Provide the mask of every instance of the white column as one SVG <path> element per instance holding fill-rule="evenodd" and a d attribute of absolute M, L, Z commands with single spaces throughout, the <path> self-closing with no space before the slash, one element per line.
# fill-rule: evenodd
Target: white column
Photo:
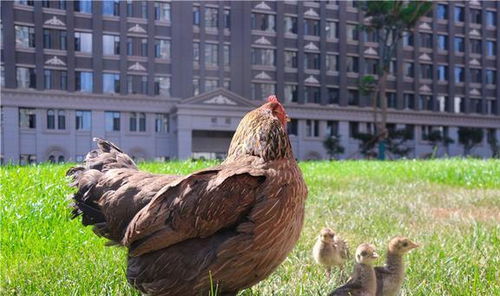
<path fill-rule="evenodd" d="M 184 160 L 190 158 L 192 155 L 192 134 L 191 119 L 186 115 L 178 115 L 177 118 L 177 159 Z"/>
<path fill-rule="evenodd" d="M 343 154 L 339 155 L 339 158 L 343 159 L 344 158 L 352 152 L 349 148 L 349 122 L 347 121 L 339 121 L 338 124 L 338 133 L 340 136 L 340 145 L 345 149 Z"/>
<path fill-rule="evenodd" d="M 3 114 L 3 119 L 1 141 L 1 149 L 0 154 L 2 154 L 4 159 L 5 164 L 12 162 L 13 163 L 18 163 L 19 159 L 19 112 L 17 107 L 9 107 L 5 106 L 2 108 Z"/>

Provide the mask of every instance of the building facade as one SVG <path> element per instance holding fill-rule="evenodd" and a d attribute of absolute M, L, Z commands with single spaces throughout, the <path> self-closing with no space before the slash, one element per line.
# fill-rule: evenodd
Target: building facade
<path fill-rule="evenodd" d="M 373 131 L 373 114 L 369 98 L 358 92 L 359 79 L 368 74 L 375 74 L 379 48 L 375 36 L 359 31 L 357 24 L 365 21 L 355 1 L 234 1 L 202 2 L 160 1 L 1 1 L 1 156 L 3 162 L 80 161 L 93 146 L 92 137 L 102 137 L 113 141 L 136 159 L 185 159 L 190 157 L 223 158 L 240 118 L 270 94 L 278 94 L 292 120 L 288 128 L 295 153 L 298 159 L 323 159 L 328 157 L 323 144 L 325 138 L 339 135 L 345 151 L 340 158 L 360 158 L 356 133 Z M 424 157 L 433 152 L 434 146 L 427 136 L 436 131 L 452 139 L 453 143 L 439 145 L 438 155 L 461 155 L 464 149 L 458 140 L 458 131 L 465 127 L 480 128 L 484 136 L 471 153 L 484 157 L 491 156 L 493 139 L 500 139 L 500 67 L 499 24 L 500 2 L 495 1 L 436 2 L 433 11 L 421 19 L 414 32 L 404 37 L 391 67 L 387 89 L 389 129 L 407 129 L 411 137 L 406 143 L 411 149 L 408 157 Z"/>

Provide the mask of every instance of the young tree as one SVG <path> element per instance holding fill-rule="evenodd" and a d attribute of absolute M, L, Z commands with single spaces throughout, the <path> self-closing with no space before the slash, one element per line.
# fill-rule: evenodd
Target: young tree
<path fill-rule="evenodd" d="M 394 155 L 401 157 L 406 157 L 412 149 L 406 145 L 406 142 L 411 139 L 411 132 L 405 128 L 399 129 L 389 130 L 387 140 L 387 151 Z"/>
<path fill-rule="evenodd" d="M 381 141 L 381 145 L 379 145 L 379 159 L 385 159 L 384 150 L 384 140 L 387 136 L 386 124 L 387 122 L 387 108 L 386 85 L 391 63 L 396 51 L 398 44 L 404 33 L 412 31 L 419 19 L 431 10 L 433 5 L 431 1 L 415 1 L 393 0 L 383 0 L 379 1 L 364 1 L 360 6 L 365 13 L 367 24 L 360 25 L 362 29 L 367 32 L 373 32 L 376 34 L 379 44 L 378 76 L 377 89 L 378 96 L 373 96 L 374 100 L 378 97 L 380 98 L 381 112 L 381 122 L 375 122 L 377 130 L 377 141 Z M 373 105 L 377 106 L 376 101 Z"/>
<path fill-rule="evenodd" d="M 448 146 L 450 144 L 454 142 L 452 138 L 449 137 L 444 135 L 440 130 L 432 130 L 425 138 L 425 140 L 429 141 L 433 147 L 431 155 L 431 158 L 437 157 L 436 156 L 440 145 Z"/>
<path fill-rule="evenodd" d="M 458 142 L 464 146 L 464 156 L 469 155 L 472 149 L 477 145 L 482 142 L 484 134 L 483 129 L 479 128 L 461 127 L 458 130 Z"/>
<path fill-rule="evenodd" d="M 338 154 L 340 154 L 344 153 L 344 148 L 340 143 L 340 135 L 336 136 L 328 137 L 326 137 L 323 143 L 323 145 L 331 159 L 335 158 Z"/>

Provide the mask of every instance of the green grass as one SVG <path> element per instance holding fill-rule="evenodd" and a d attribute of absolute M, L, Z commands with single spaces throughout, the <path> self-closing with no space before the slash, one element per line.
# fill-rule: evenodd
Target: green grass
<path fill-rule="evenodd" d="M 339 273 L 335 272 L 331 281 L 327 281 L 322 268 L 314 264 L 310 254 L 317 233 L 324 225 L 329 225 L 350 242 L 352 251 L 361 242 L 372 242 L 384 253 L 386 243 L 394 235 L 405 234 L 423 246 L 406 256 L 407 274 L 401 295 L 500 295 L 500 160 L 453 160 L 378 162 L 372 161 L 319 162 L 300 163 L 309 188 L 304 229 L 299 243 L 283 264 L 269 278 L 248 290 L 243 291 L 241 295 L 324 295 L 339 284 Z M 0 168 L 0 295 L 140 295 L 127 284 L 125 277 L 125 253 L 123 249 L 104 246 L 105 240 L 95 236 L 89 227 L 83 228 L 78 220 L 70 220 L 66 197 L 72 190 L 66 186 L 64 172 L 70 165 L 41 165 L 29 167 L 6 166 Z M 173 162 L 169 163 L 143 163 L 140 168 L 153 172 L 183 174 L 214 164 L 205 162 Z M 345 269 L 349 272 L 353 266 L 351 261 Z"/>

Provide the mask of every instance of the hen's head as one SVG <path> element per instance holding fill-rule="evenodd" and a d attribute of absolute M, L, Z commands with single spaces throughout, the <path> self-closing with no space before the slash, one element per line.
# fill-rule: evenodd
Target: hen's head
<path fill-rule="evenodd" d="M 282 104 L 278 100 L 275 96 L 270 96 L 266 103 L 246 114 L 241 121 L 233 137 L 228 153 L 228 160 L 234 160 L 240 156 L 251 155 L 261 157 L 264 161 L 274 160 L 282 158 L 293 158 L 293 155 L 287 133 L 286 127 L 289 119 Z"/>

